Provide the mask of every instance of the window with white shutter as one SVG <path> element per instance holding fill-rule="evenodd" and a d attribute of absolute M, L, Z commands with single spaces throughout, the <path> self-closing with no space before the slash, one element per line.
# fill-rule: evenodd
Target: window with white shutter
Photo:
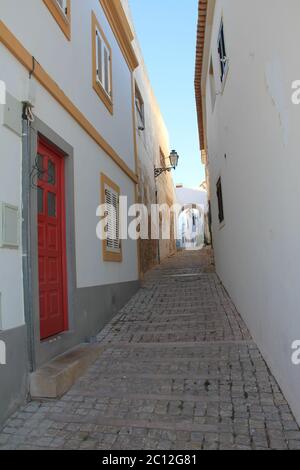
<path fill-rule="evenodd" d="M 222 185 L 222 181 L 221 177 L 220 177 L 217 182 L 217 194 L 218 206 L 218 210 L 219 220 L 220 224 L 224 222 L 225 219 L 224 214 L 223 196 Z"/>
<path fill-rule="evenodd" d="M 104 175 L 101 175 L 102 193 L 102 198 L 105 205 L 105 213 L 106 221 L 105 232 L 106 236 L 103 242 L 104 260 L 107 261 L 122 261 L 122 255 L 120 235 L 120 219 L 119 208 L 120 191 L 119 187 Z"/>
<path fill-rule="evenodd" d="M 69 41 L 71 38 L 71 0 L 42 0 L 47 7 L 55 20 Z"/>
<path fill-rule="evenodd" d="M 111 77 L 110 66 L 111 56 L 110 51 L 106 44 L 104 39 L 102 36 L 100 31 L 96 28 L 96 61 L 97 65 L 96 72 L 96 79 L 98 83 L 102 86 L 109 98 L 111 98 Z"/>
<path fill-rule="evenodd" d="M 106 234 L 107 236 L 106 243 L 108 251 L 120 252 L 119 226 L 119 194 L 111 188 L 105 184 L 105 198 L 107 218 Z"/>
<path fill-rule="evenodd" d="M 93 86 L 98 95 L 110 112 L 113 115 L 112 94 L 112 54 L 111 49 L 103 31 L 94 13 L 92 13 L 93 43 Z"/>
<path fill-rule="evenodd" d="M 221 76 L 220 74 L 221 83 L 223 83 L 225 79 L 228 69 L 228 59 L 226 51 L 225 37 L 224 30 L 224 26 L 223 19 L 221 22 L 218 40 L 218 51 L 220 63 L 220 70 Z"/>

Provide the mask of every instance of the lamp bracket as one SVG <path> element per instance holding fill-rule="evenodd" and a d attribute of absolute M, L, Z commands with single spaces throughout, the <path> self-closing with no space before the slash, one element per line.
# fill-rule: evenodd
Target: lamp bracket
<path fill-rule="evenodd" d="M 166 167 L 164 168 L 155 168 L 154 171 L 155 178 L 159 177 L 162 174 L 166 172 L 170 172 L 172 169 L 176 169 L 173 167 Z"/>

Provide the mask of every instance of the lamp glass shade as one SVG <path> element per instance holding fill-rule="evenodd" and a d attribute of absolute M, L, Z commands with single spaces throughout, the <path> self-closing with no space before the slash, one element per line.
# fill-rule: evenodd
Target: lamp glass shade
<path fill-rule="evenodd" d="M 179 157 L 176 151 L 174 150 L 173 150 L 170 155 L 170 161 L 171 167 L 176 168 L 178 164 Z"/>

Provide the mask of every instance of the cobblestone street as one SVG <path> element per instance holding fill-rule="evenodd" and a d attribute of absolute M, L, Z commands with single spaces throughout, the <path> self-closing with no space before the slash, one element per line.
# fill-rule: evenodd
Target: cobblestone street
<path fill-rule="evenodd" d="M 103 353 L 99 359 L 65 396 L 56 401 L 33 402 L 23 407 L 8 421 L 0 435 L 0 448 L 7 449 L 140 449 L 155 450 L 234 449 L 300 449 L 300 432 L 286 401 L 229 297 L 214 272 L 210 250 L 195 253 L 187 252 L 170 259 L 150 272 L 139 292 L 102 332 L 98 339 L 103 346 Z"/>

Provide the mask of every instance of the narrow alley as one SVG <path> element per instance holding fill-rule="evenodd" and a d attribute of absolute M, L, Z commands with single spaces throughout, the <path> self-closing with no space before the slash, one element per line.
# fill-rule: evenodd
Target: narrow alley
<path fill-rule="evenodd" d="M 102 332 L 98 339 L 103 346 L 103 353 L 99 359 L 65 396 L 58 400 L 41 402 L 32 402 L 18 410 L 6 424 L 0 436 L 0 449 L 138 449 L 157 450 L 190 449 L 300 449 L 300 432 L 287 403 L 242 320 L 215 273 L 211 251 L 206 249 L 199 252 L 185 252 L 169 259 L 148 273 L 141 289 Z"/>

